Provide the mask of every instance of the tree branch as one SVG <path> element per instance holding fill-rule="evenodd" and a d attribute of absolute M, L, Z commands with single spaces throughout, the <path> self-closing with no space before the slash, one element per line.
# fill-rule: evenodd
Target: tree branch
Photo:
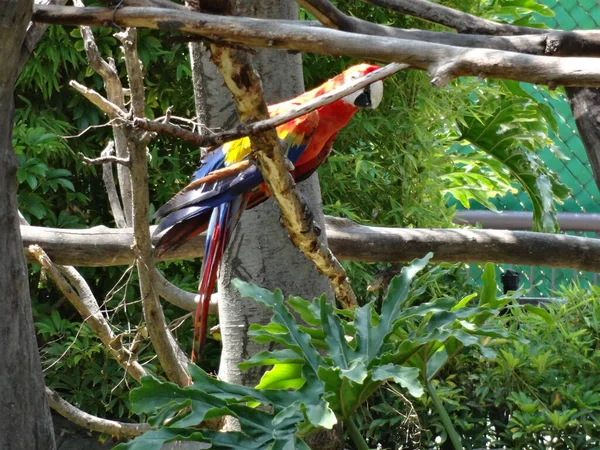
<path fill-rule="evenodd" d="M 295 184 L 289 172 L 276 132 L 272 130 L 249 138 L 255 154 L 258 166 L 269 189 L 280 208 L 282 219 L 292 241 L 316 267 L 319 272 L 328 277 L 337 300 L 344 308 L 356 307 L 357 301 L 344 270 L 323 241 L 320 230 L 314 221 L 308 206 L 295 190 Z M 260 79 L 248 63 L 243 53 L 211 44 L 211 60 L 215 63 L 232 95 L 242 122 L 255 119 L 268 119 L 268 110 L 264 98 Z"/>
<path fill-rule="evenodd" d="M 374 59 L 380 61 L 405 63 L 416 69 L 428 70 L 437 85 L 441 85 L 458 76 L 494 77 L 542 84 L 575 86 L 600 86 L 600 60 L 589 58 L 564 58 L 528 55 L 502 51 L 479 49 L 468 49 L 439 44 L 343 32 L 335 30 L 257 19 L 209 15 L 200 13 L 153 8 L 141 8 L 128 7 L 115 11 L 114 21 L 121 26 L 134 26 L 176 31 L 220 39 L 229 42 L 259 47 L 273 48 Z M 38 6 L 35 10 L 36 20 L 67 24 L 80 23 L 99 25 L 112 18 L 113 11 L 105 8 L 81 8 Z M 598 40 L 599 32 L 586 34 Z"/>
<path fill-rule="evenodd" d="M 385 78 L 408 67 L 408 65 L 393 63 L 353 82 L 339 87 L 326 94 L 305 103 L 280 115 L 259 121 L 242 123 L 233 129 L 211 135 L 195 133 L 173 124 L 135 118 L 132 123 L 134 127 L 154 132 L 168 134 L 195 144 L 199 146 L 213 146 L 246 136 L 255 135 L 272 129 L 278 126 L 333 102 L 374 82 Z"/>
<path fill-rule="evenodd" d="M 136 262 L 140 283 L 140 289 L 145 319 L 152 342 L 162 367 L 170 380 L 181 386 L 186 386 L 190 383 L 187 371 L 187 359 L 175 341 L 166 323 L 163 311 L 154 287 L 153 275 L 154 263 L 148 218 L 149 212 L 148 171 L 146 143 L 142 141 L 137 133 L 130 132 L 128 142 L 131 165 L 131 173 L 133 208 L 133 225 L 134 239 L 133 248 L 136 254 Z M 120 36 L 126 56 L 125 58 L 131 91 L 132 114 L 138 116 L 144 112 L 144 98 L 142 68 L 137 53 L 137 39 L 136 30 L 128 29 Z"/>
<path fill-rule="evenodd" d="M 505 35 L 536 34 L 543 33 L 544 30 L 537 28 L 516 26 L 508 24 L 501 24 L 478 17 L 458 10 L 425 0 L 362 0 L 363 2 L 382 7 L 404 14 L 409 15 L 454 29 L 460 33 Z"/>
<path fill-rule="evenodd" d="M 433 260 L 439 262 L 491 262 L 501 264 L 517 264 L 541 266 L 596 272 L 600 272 L 600 240 L 589 238 L 522 231 L 445 229 L 410 229 L 363 226 L 348 220 L 327 216 L 326 221 L 326 231 L 330 248 L 338 259 L 346 261 L 379 262 L 405 262 L 421 257 L 430 251 L 434 253 Z M 21 232 L 24 246 L 35 244 L 42 246 L 55 262 L 77 266 L 106 266 L 131 264 L 135 256 L 131 250 L 132 230 L 111 229 L 103 227 L 67 230 L 27 226 L 21 226 Z M 163 260 L 198 258 L 203 255 L 204 235 L 190 241 L 175 251 L 165 253 Z"/>
<path fill-rule="evenodd" d="M 121 228 L 125 228 L 127 224 L 121 202 L 119 198 L 113 176 L 112 166 L 110 163 L 102 164 L 103 177 L 103 181 L 107 191 L 107 194 L 111 211 L 117 227 Z M 112 139 L 101 153 L 101 157 L 113 156 L 115 144 Z"/>
<path fill-rule="evenodd" d="M 157 293 L 168 302 L 188 311 L 196 311 L 199 300 L 199 294 L 190 292 L 183 290 L 171 283 L 159 272 L 155 269 L 153 274 L 154 284 Z M 213 293 L 209 305 L 209 314 L 218 314 L 218 294 Z"/>
<path fill-rule="evenodd" d="M 102 58 L 96 44 L 92 30 L 88 27 L 82 26 L 80 29 L 83 39 L 87 58 L 91 68 L 97 72 L 102 78 L 108 101 L 115 105 L 120 111 L 125 111 L 123 86 L 119 77 L 113 59 L 107 61 Z M 117 166 L 117 176 L 119 183 L 124 214 L 126 222 L 130 224 L 132 219 L 132 212 L 131 175 L 128 167 L 121 166 Z M 124 129 L 121 124 L 114 123 L 112 127 L 114 139 L 116 156 L 125 160 L 128 156 L 127 142 Z M 84 6 L 81 0 L 74 0 L 74 4 L 79 7 Z"/>
<path fill-rule="evenodd" d="M 104 155 L 97 158 L 89 158 L 81 154 L 81 158 L 83 162 L 87 165 L 105 165 L 108 163 L 114 163 L 121 164 L 125 166 L 129 166 L 130 162 L 129 158 L 120 158 L 115 156 L 109 155 Z"/>
<path fill-rule="evenodd" d="M 150 426 L 146 423 L 137 424 L 120 422 L 101 418 L 90 414 L 83 411 L 61 398 L 59 394 L 52 390 L 46 387 L 46 396 L 50 407 L 58 413 L 73 423 L 89 430 L 121 437 L 134 437 L 142 434 L 150 429 Z"/>
<path fill-rule="evenodd" d="M 101 312 L 97 301 L 85 279 L 71 266 L 56 266 L 40 246 L 32 245 L 27 248 L 29 254 L 41 265 L 45 272 L 49 275 L 68 301 L 76 308 L 83 320 L 89 324 L 111 355 L 134 379 L 139 381 L 141 377 L 147 374 L 144 368 L 135 360 L 135 356 L 123 346 L 122 342 L 114 333 L 109 323 Z"/>

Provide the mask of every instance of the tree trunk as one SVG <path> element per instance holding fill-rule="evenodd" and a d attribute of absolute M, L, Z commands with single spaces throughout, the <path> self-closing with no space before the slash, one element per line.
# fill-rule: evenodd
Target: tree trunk
<path fill-rule="evenodd" d="M 12 149 L 12 132 L 14 116 L 14 85 L 18 73 L 19 59 L 32 9 L 32 0 L 0 0 L 0 34 L 5 42 L 0 47 L 0 59 L 3 63 L 0 67 L 0 230 L 0 291 L 2 295 L 0 302 L 0 347 L 2 351 L 2 362 L 0 372 L 0 448 L 8 450 L 43 450 L 55 448 L 52 424 L 44 389 L 44 383 L 32 319 L 26 265 L 22 247 L 16 197 L 16 175 L 17 162 Z"/>
<path fill-rule="evenodd" d="M 243 299 L 231 285 L 231 280 L 236 278 L 255 283 L 267 289 L 281 288 L 285 295 L 298 295 L 309 299 L 326 293 L 332 297 L 331 289 L 327 280 L 318 274 L 313 265 L 291 243 L 284 228 L 280 223 L 280 213 L 272 199 L 250 211 L 245 212 L 227 250 L 219 277 L 219 319 L 223 345 L 219 375 L 221 379 L 234 383 L 253 386 L 258 383 L 262 374 L 260 370 L 240 371 L 237 366 L 242 361 L 265 348 L 249 339 L 247 333 L 249 325 L 253 323 L 268 323 L 272 313 L 251 299 Z M 210 63 L 197 44 L 192 44 L 192 64 L 198 115 L 209 128 L 231 126 L 237 118 L 231 98 L 214 66 Z M 252 58 L 252 64 L 261 75 L 267 103 L 273 103 L 293 97 L 304 90 L 300 55 L 274 50 L 260 50 Z M 283 0 L 267 2 L 254 0 L 237 0 L 236 13 L 242 16 L 291 19 L 297 19 L 297 5 L 292 0 Z M 324 221 L 318 177 L 315 175 L 299 185 L 300 191 L 309 204 L 317 222 L 324 231 Z M 321 439 L 316 449 L 341 448 L 341 443 L 337 438 L 326 443 Z"/>

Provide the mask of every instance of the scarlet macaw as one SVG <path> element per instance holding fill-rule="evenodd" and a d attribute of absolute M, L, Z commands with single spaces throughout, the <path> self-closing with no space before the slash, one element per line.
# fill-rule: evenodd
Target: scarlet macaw
<path fill-rule="evenodd" d="M 194 341 L 198 340 L 198 355 L 202 350 L 205 341 L 209 301 L 214 289 L 219 264 L 229 239 L 244 209 L 253 207 L 266 200 L 269 194 L 259 170 L 250 158 L 251 147 L 249 138 L 245 137 L 224 144 L 208 153 L 203 159 L 200 167 L 194 174 L 193 181 L 156 212 L 155 217 L 164 218 L 155 232 L 155 236 L 161 234 L 156 245 L 157 256 L 178 246 L 207 229 L 207 234 L 199 290 L 200 301 L 196 311 Z M 328 156 L 338 132 L 344 127 L 359 108 L 376 108 L 381 101 L 383 93 L 383 81 L 377 81 L 360 90 L 332 103 L 277 127 L 277 133 L 281 141 L 283 150 L 294 166 L 292 174 L 297 182 L 309 177 Z M 274 117 L 378 69 L 378 65 L 360 64 L 349 68 L 320 86 L 288 101 L 269 106 L 269 115 Z"/>

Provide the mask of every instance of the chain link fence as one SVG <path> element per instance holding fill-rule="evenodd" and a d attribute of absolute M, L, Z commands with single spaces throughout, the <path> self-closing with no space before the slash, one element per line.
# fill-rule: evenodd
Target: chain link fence
<path fill-rule="evenodd" d="M 557 91 L 552 92 L 542 87 L 522 83 L 522 87 L 540 102 L 548 104 L 552 109 L 558 123 L 558 132 L 549 134 L 554 144 L 567 159 L 560 159 L 547 147 L 539 153 L 546 165 L 559 175 L 560 180 L 572 190 L 572 195 L 556 208 L 559 212 L 580 213 L 600 213 L 600 192 L 594 181 L 592 170 L 587 157 L 584 146 L 579 136 L 572 113 L 565 95 Z M 567 269 L 555 269 L 544 267 L 522 266 L 506 266 L 497 267 L 497 279 L 500 280 L 500 273 L 507 269 L 515 270 L 521 273 L 521 287 L 525 288 L 530 296 L 552 296 L 555 289 L 562 285 L 577 281 L 584 286 L 598 283 L 598 274 Z M 600 3 L 596 0 L 542 0 L 543 3 L 554 11 L 555 17 L 540 18 L 548 27 L 566 30 L 581 29 L 600 29 Z M 508 211 L 532 211 L 532 205 L 526 193 L 522 191 L 516 194 L 510 194 L 498 200 L 498 209 Z M 481 277 L 482 267 L 477 265 L 471 265 L 466 267 L 470 276 L 476 281 Z M 599 233 L 570 231 L 565 234 L 596 238 Z"/>

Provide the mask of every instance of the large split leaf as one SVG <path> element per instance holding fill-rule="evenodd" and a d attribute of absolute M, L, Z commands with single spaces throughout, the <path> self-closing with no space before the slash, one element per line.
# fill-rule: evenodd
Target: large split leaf
<path fill-rule="evenodd" d="M 533 205 L 534 227 L 536 231 L 554 232 L 558 230 L 554 201 L 564 199 L 571 191 L 559 181 L 557 176 L 547 168 L 536 152 L 546 138 L 551 115 L 545 120 L 540 120 L 540 105 L 526 97 L 503 97 L 501 98 L 488 100 L 488 107 L 492 112 L 485 117 L 467 116 L 463 123 L 458 124 L 463 139 L 475 146 L 505 165 L 513 177 L 518 181 L 529 196 Z M 483 109 L 487 109 L 485 103 Z"/>

